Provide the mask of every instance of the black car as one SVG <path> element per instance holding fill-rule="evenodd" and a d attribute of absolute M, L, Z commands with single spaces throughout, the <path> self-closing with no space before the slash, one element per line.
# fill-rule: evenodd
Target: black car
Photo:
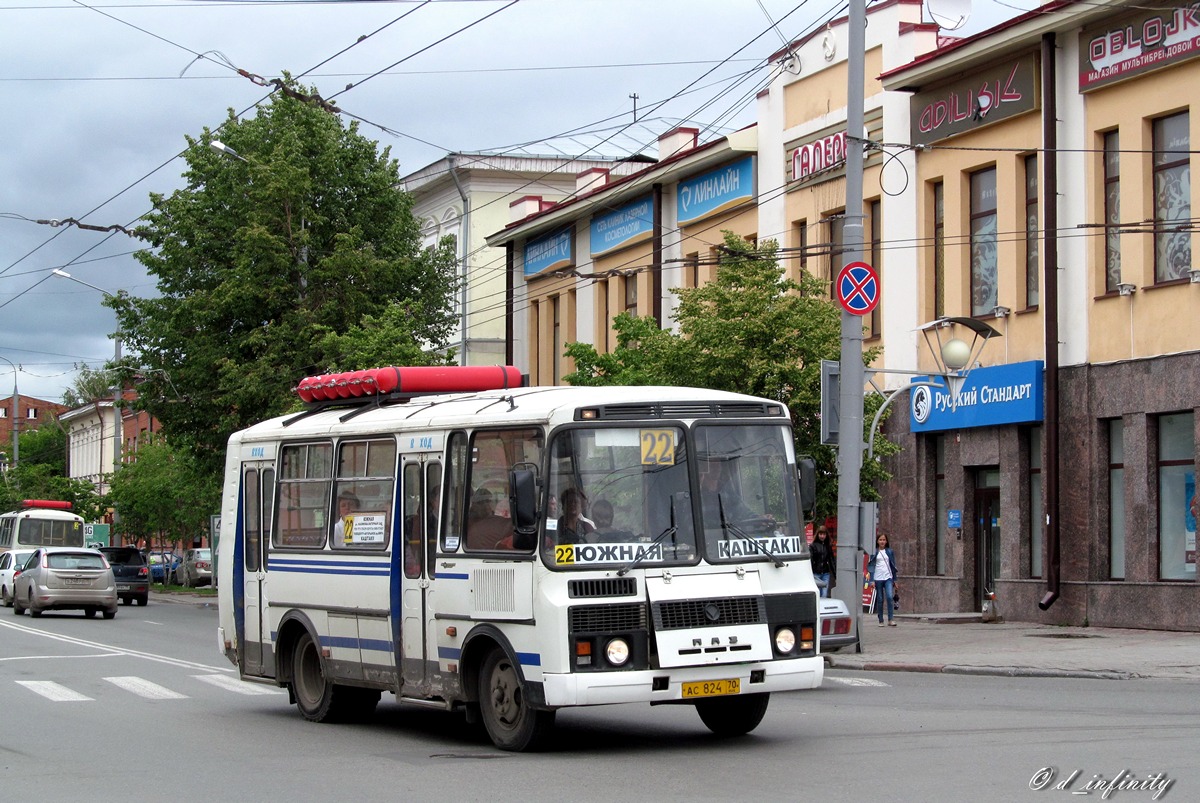
<path fill-rule="evenodd" d="M 139 606 L 144 606 L 148 603 L 150 582 L 150 568 L 144 554 L 135 547 L 102 547 L 100 551 L 104 554 L 111 566 L 114 574 L 118 596 L 124 604 L 129 604 L 135 600 Z"/>

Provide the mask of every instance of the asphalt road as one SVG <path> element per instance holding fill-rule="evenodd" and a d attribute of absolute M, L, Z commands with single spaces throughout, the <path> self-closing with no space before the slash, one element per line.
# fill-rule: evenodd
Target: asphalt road
<path fill-rule="evenodd" d="M 433 800 L 542 801 L 599 797 L 622 800 L 996 800 L 1059 799 L 1127 771 L 1126 783 L 1171 783 L 1160 799 L 1193 800 L 1200 786 L 1195 714 L 1200 682 L 1192 680 L 1092 680 L 830 670 L 822 690 L 775 696 L 763 724 L 749 737 L 724 741 L 713 738 L 689 707 L 615 706 L 559 712 L 558 738 L 545 754 L 502 754 L 460 716 L 399 705 L 386 696 L 371 724 L 319 725 L 303 721 L 281 689 L 242 682 L 215 646 L 216 609 L 154 602 L 146 608 L 122 607 L 115 621 L 86 620 L 73 612 L 34 620 L 0 609 L 0 766 L 4 800 L 131 799 L 298 801 L 321 800 Z M 1152 800 L 1154 789 L 1124 789 L 1109 794 L 1108 800 Z M 1073 774 L 1070 789 L 1054 789 Z"/>

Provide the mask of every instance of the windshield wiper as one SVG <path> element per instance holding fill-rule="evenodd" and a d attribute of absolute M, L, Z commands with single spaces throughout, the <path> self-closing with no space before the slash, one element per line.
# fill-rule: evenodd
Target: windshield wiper
<path fill-rule="evenodd" d="M 618 570 L 617 575 L 623 576 L 636 567 L 650 554 L 650 548 L 660 543 L 669 535 L 673 538 L 677 532 L 674 497 L 673 493 L 670 497 L 670 524 L 650 542 L 642 553 L 627 565 Z"/>
<path fill-rule="evenodd" d="M 723 535 L 727 530 L 753 546 L 758 551 L 771 559 L 777 569 L 785 567 L 786 563 L 774 553 L 765 545 L 754 539 L 746 532 L 736 525 L 726 520 L 720 495 L 718 493 L 718 506 Z"/>

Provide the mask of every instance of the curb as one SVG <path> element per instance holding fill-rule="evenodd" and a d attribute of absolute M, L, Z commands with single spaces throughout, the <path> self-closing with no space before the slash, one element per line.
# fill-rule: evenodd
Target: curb
<path fill-rule="evenodd" d="M 829 663 L 830 668 L 866 671 L 933 673 L 986 676 L 1019 677 L 1035 677 L 1112 680 L 1125 680 L 1141 677 L 1135 673 L 1099 670 L 1073 670 L 1010 666 L 985 666 L 885 661 L 863 661 L 832 658 Z"/>

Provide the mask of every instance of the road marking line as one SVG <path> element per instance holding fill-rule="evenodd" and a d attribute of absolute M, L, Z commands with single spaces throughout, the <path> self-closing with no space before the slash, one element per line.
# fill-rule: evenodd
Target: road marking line
<path fill-rule="evenodd" d="M 887 687 L 890 685 L 885 682 L 873 679 L 833 677 L 829 675 L 825 675 L 824 680 L 848 686 L 869 687 Z"/>
<path fill-rule="evenodd" d="M 83 695 L 57 683 L 48 681 L 15 681 L 20 685 L 54 702 L 89 701 L 93 701 L 93 698 Z"/>
<path fill-rule="evenodd" d="M 111 645 L 88 640 L 49 633 L 31 626 L 8 622 L 0 622 L 0 628 L 5 628 L 62 642 L 80 646 L 106 650 L 118 655 L 135 657 L 188 669 L 197 669 L 218 672 L 224 671 L 235 672 L 235 668 L 229 668 L 214 666 L 199 662 L 173 658 L 153 653 L 121 648 Z"/>
<path fill-rule="evenodd" d="M 122 689 L 147 699 L 156 699 L 160 700 L 171 699 L 187 699 L 187 696 L 141 678 L 132 676 L 124 677 L 108 677 L 102 679 Z"/>
<path fill-rule="evenodd" d="M 282 689 L 255 684 L 225 675 L 193 675 L 192 677 L 225 690 L 247 695 L 273 695 L 286 693 Z"/>

